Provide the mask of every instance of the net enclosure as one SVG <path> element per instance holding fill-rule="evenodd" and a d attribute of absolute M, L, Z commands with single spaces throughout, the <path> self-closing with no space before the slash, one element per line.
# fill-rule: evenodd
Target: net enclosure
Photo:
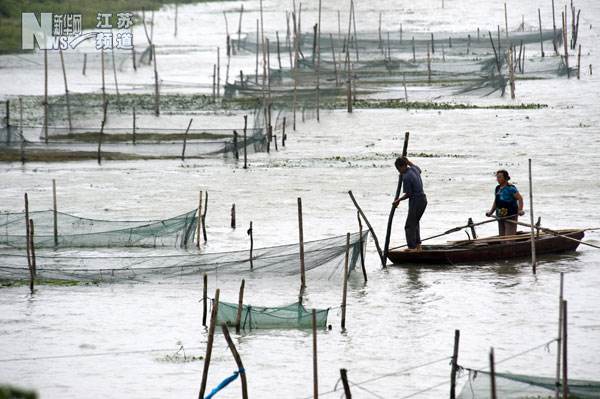
<path fill-rule="evenodd" d="M 282 306 L 272 307 L 255 306 L 243 304 L 241 312 L 240 329 L 305 329 L 312 328 L 312 309 L 307 310 L 301 303 L 297 302 L 292 304 Z M 230 326 L 235 326 L 237 318 L 238 304 L 223 302 L 218 302 L 217 323 L 225 323 Z M 322 328 L 326 327 L 329 308 L 325 309 L 315 309 L 316 317 L 316 324 L 317 328 Z M 211 304 L 214 306 L 214 299 Z"/>
<path fill-rule="evenodd" d="M 250 273 L 270 273 L 276 275 L 297 275 L 300 271 L 299 245 L 295 243 L 284 245 L 253 249 L 251 258 L 249 250 L 209 253 L 195 253 L 180 250 L 171 254 L 164 254 L 164 250 L 158 254 L 151 254 L 149 249 L 130 248 L 126 255 L 116 249 L 104 249 L 102 253 L 94 252 L 83 253 L 77 250 L 39 251 L 36 255 L 36 277 L 39 282 L 58 280 L 80 282 L 163 282 L 187 276 L 195 276 L 208 272 L 231 273 L 239 274 Z M 330 278 L 343 270 L 346 247 L 346 235 L 305 242 L 304 249 L 305 269 L 307 273 L 315 273 L 320 278 Z M 0 257 L 0 280 L 9 281 L 22 281 L 29 278 L 28 261 L 24 251 L 5 251 Z M 368 238 L 368 232 L 350 234 L 349 270 L 354 269 Z"/>
<path fill-rule="evenodd" d="M 549 377 L 541 377 L 535 376 L 504 373 L 495 373 L 496 393 L 498 398 L 509 399 L 528 399 L 532 398 L 541 399 L 552 399 L 556 397 L 556 379 Z M 477 370 L 469 370 L 468 380 L 464 386 L 458 398 L 461 399 L 484 399 L 491 398 L 491 378 L 489 372 Z M 568 382 L 569 398 L 577 399 L 600 398 L 600 381 L 596 381 L 569 379 Z"/>
<path fill-rule="evenodd" d="M 193 239 L 197 220 L 196 209 L 169 219 L 140 221 L 130 220 L 108 220 L 90 219 L 51 210 L 29 212 L 29 218 L 34 222 L 34 240 L 35 248 L 104 247 L 185 247 Z M 0 246 L 12 248 L 23 248 L 27 247 L 26 222 L 25 213 L 2 213 L 0 217 Z M 54 224 L 56 214 L 56 236 L 54 232 Z"/>

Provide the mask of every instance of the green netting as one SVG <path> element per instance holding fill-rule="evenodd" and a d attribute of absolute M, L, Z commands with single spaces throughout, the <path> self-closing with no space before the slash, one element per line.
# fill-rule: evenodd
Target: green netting
<path fill-rule="evenodd" d="M 34 223 L 34 238 L 35 248 L 100 247 L 185 247 L 193 239 L 196 223 L 196 209 L 172 218 L 163 220 L 137 221 L 113 220 L 100 220 L 84 218 L 57 211 L 57 236 L 54 235 L 54 212 L 50 210 L 30 212 L 29 217 Z M 0 217 L 0 246 L 15 248 L 25 248 L 27 244 L 26 236 L 25 213 L 2 213 Z"/>
<path fill-rule="evenodd" d="M 541 399 L 555 399 L 556 381 L 554 378 L 504 373 L 495 373 L 496 393 L 498 398 L 507 399 L 528 399 L 532 398 Z M 483 371 L 469 371 L 469 377 L 460 394 L 458 399 L 484 399 L 491 398 L 491 381 L 489 372 Z M 569 398 L 575 399 L 600 398 L 600 381 L 579 380 L 568 379 Z M 562 393 L 562 386 L 560 390 Z"/>
<path fill-rule="evenodd" d="M 242 305 L 240 324 L 241 329 L 279 329 L 292 328 L 303 329 L 312 328 L 312 309 L 307 310 L 301 303 L 297 302 L 289 305 L 273 307 L 267 307 L 247 305 Z M 219 302 L 218 306 L 217 319 L 218 324 L 225 323 L 231 326 L 236 324 L 238 308 L 238 304 Z M 330 309 L 316 309 L 316 322 L 317 328 L 322 328 L 326 327 L 328 313 Z M 214 307 L 214 299 L 212 302 Z"/>
<path fill-rule="evenodd" d="M 195 253 L 179 251 L 171 254 L 164 254 L 164 248 L 159 255 L 147 249 L 128 249 L 128 254 L 116 253 L 117 249 L 104 249 L 100 255 L 97 251 L 83 254 L 80 250 L 37 251 L 36 255 L 37 271 L 37 279 L 41 281 L 61 280 L 86 282 L 153 281 L 164 282 L 174 279 L 189 276 L 197 276 L 203 273 L 210 272 L 243 274 L 264 273 L 287 276 L 298 274 L 300 269 L 299 244 L 295 243 L 284 245 L 254 249 L 250 261 L 250 251 L 246 250 L 212 253 Z M 304 248 L 305 270 L 315 278 L 327 279 L 343 271 L 346 248 L 346 236 L 338 236 L 319 240 L 305 242 Z M 27 259 L 24 250 L 0 253 L 0 280 L 18 281 L 28 279 L 29 275 Z M 362 236 L 358 233 L 351 234 L 349 268 L 353 270 L 366 244 L 368 233 L 364 232 Z"/>

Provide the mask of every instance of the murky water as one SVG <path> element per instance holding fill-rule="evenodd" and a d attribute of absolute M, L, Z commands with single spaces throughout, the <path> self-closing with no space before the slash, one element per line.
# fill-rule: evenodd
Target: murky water
<path fill-rule="evenodd" d="M 1 210 L 21 211 L 23 191 L 29 193 L 32 210 L 51 208 L 51 179 L 57 180 L 60 211 L 97 218 L 165 218 L 195 207 L 200 188 L 211 193 L 207 219 L 209 240 L 206 251 L 248 248 L 245 227 L 253 220 L 256 247 L 297 241 L 296 197 L 303 197 L 305 239 L 316 239 L 357 230 L 355 210 L 346 192 L 351 188 L 381 238 L 397 180 L 391 152 L 400 152 L 405 131 L 411 131 L 409 153 L 433 155 L 412 158 L 423 170 L 429 205 L 422 223 L 422 236 L 429 236 L 464 223 L 469 216 L 480 221 L 491 204 L 495 169 L 507 168 L 528 203 L 527 158 L 533 159 L 535 215 L 549 228 L 600 227 L 596 210 L 600 204 L 599 80 L 585 69 L 582 79 L 517 82 L 517 101 L 549 104 L 541 110 L 478 110 L 452 111 L 358 110 L 350 115 L 341 111 L 323 112 L 320 123 L 310 120 L 289 133 L 286 150 L 251 156 L 249 171 L 230 160 L 157 161 L 53 164 L 0 164 Z M 333 330 L 319 332 L 319 382 L 322 393 L 333 389 L 342 367 L 348 368 L 350 381 L 359 382 L 451 355 L 454 329 L 461 329 L 460 363 L 472 367 L 486 366 L 489 347 L 494 346 L 498 360 L 552 339 L 556 335 L 559 272 L 565 272 L 565 293 L 569 303 L 569 373 L 575 378 L 600 379 L 599 251 L 581 246 L 576 254 L 542 259 L 535 276 L 526 261 L 442 268 L 380 268 L 372 242 L 367 253 L 368 284 L 356 272 L 350 279 L 347 332 L 340 332 L 337 309 L 329 313 Z M 174 363 L 158 361 L 166 352 L 84 357 L 92 353 L 173 348 L 180 342 L 194 355 L 203 355 L 207 333 L 201 325 L 201 277 L 156 284 L 123 284 L 69 287 L 40 286 L 32 297 L 25 287 L 0 289 L 0 359 L 76 355 L 83 357 L 0 362 L 0 381 L 37 389 L 44 398 L 107 397 L 194 397 L 200 385 L 202 362 Z M 251 397 L 302 398 L 312 394 L 311 334 L 301 331 L 251 332 L 234 338 L 246 368 Z M 438 1 L 413 4 L 379 1 L 357 5 L 359 29 L 376 30 L 379 10 L 384 10 L 384 30 L 403 22 L 405 29 L 458 31 L 479 26 L 488 30 L 503 22 L 503 4 L 446 0 L 444 11 Z M 211 3 L 180 7 L 180 41 L 205 44 L 192 65 L 180 61 L 190 55 L 172 55 L 172 68 L 165 59 L 163 76 L 206 83 L 212 71 L 212 48 L 225 42 L 221 11 L 239 8 L 238 3 Z M 449 380 L 448 360 L 363 385 L 381 398 L 403 397 Z M 258 274 L 246 279 L 247 302 L 262 305 L 279 305 L 296 301 L 298 278 L 263 278 Z M 553 376 L 556 350 L 553 345 L 497 366 L 500 371 Z M 583 9 L 580 36 L 584 51 L 582 65 L 598 64 L 596 30 L 588 27 L 600 14 L 600 4 L 580 0 L 577 5 Z M 2 95 L 42 93 L 40 65 L 10 76 L 0 70 L 0 84 Z M 338 307 L 341 300 L 341 281 L 308 279 L 307 302 L 310 307 Z M 217 335 L 208 386 L 213 387 L 236 368 L 222 336 Z M 530 26 L 537 24 L 536 7 L 543 7 L 542 20 L 551 21 L 550 4 L 508 1 L 510 26 L 518 25 L 522 13 Z M 222 300 L 236 301 L 240 276 L 221 274 L 209 276 L 210 292 L 219 286 Z M 279 2 L 265 1 L 265 27 L 268 32 L 285 27 L 285 18 Z M 165 10 L 154 32 L 159 43 L 176 43 L 172 35 L 172 10 Z M 322 29 L 337 31 L 336 10 L 347 4 L 326 3 Z M 392 243 L 402 243 L 405 205 L 397 210 Z M 250 30 L 257 16 L 258 2 L 247 2 L 244 27 Z M 77 91 L 89 90 L 96 82 L 73 73 Z M 316 17 L 316 2 L 302 6 L 307 28 Z M 486 98 L 460 98 L 456 100 L 498 104 L 511 102 L 493 95 Z M 447 384 L 414 397 L 435 398 L 447 396 Z M 218 394 L 223 398 L 239 398 L 238 381 Z M 232 231 L 229 227 L 229 208 L 235 202 L 239 229 Z M 149 68 L 139 73 L 140 82 L 151 82 Z M 479 235 L 495 233 L 492 224 L 480 227 Z M 600 233 L 589 232 L 586 239 L 598 245 Z M 371 397 L 369 393 L 354 386 L 354 397 Z M 60 94 L 62 81 L 56 79 L 50 90 Z M 237 13 L 228 14 L 230 30 L 237 22 Z M 465 238 L 462 232 L 446 238 Z"/>

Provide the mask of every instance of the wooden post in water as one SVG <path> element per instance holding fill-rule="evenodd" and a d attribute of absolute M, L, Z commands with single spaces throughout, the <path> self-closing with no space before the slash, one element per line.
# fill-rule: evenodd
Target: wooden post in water
<path fill-rule="evenodd" d="M 57 213 L 57 201 L 56 186 L 56 182 L 54 178 L 52 181 L 53 207 L 53 227 L 54 245 L 58 247 L 58 234 Z"/>
<path fill-rule="evenodd" d="M 505 32 L 507 40 L 509 37 L 508 22 L 507 5 L 505 1 L 504 5 L 504 9 L 505 25 Z"/>
<path fill-rule="evenodd" d="M 276 31 L 276 35 L 277 51 L 278 63 L 279 69 L 281 72 L 282 66 L 281 61 L 280 42 L 278 31 Z"/>
<path fill-rule="evenodd" d="M 159 84 L 158 79 L 157 64 L 155 46 L 153 43 L 151 46 L 153 58 L 154 75 L 155 87 L 155 115 L 159 117 L 160 111 L 160 101 Z"/>
<path fill-rule="evenodd" d="M 101 165 L 101 149 L 104 132 L 104 128 L 106 123 L 108 102 L 106 100 L 103 104 L 103 117 L 101 123 L 101 128 L 99 133 L 98 142 L 97 155 L 97 159 L 98 165 Z"/>
<path fill-rule="evenodd" d="M 312 324 L 313 346 L 313 395 L 314 399 L 318 399 L 318 368 L 317 345 L 317 331 L 316 310 L 312 308 Z"/>
<path fill-rule="evenodd" d="M 451 371 L 450 394 L 450 399 L 456 399 L 456 380 L 458 368 L 458 362 L 457 362 L 459 350 L 460 330 L 455 330 L 454 338 L 454 342 L 453 353 L 451 361 Z"/>
<path fill-rule="evenodd" d="M 428 44 L 427 49 L 427 62 L 428 80 L 428 84 L 431 84 L 431 56 L 429 46 Z"/>
<path fill-rule="evenodd" d="M 383 252 L 380 247 L 379 242 L 370 222 L 369 222 L 364 213 L 357 202 L 351 190 L 348 193 L 351 199 L 357 210 L 365 222 L 373 238 L 379 256 L 382 261 L 382 265 L 385 269 L 385 259 L 383 256 Z"/>
<path fill-rule="evenodd" d="M 555 54 L 556 55 L 558 55 L 557 38 L 556 24 L 555 15 L 555 7 L 554 0 L 552 0 L 552 10 L 553 30 L 553 46 Z"/>
<path fill-rule="evenodd" d="M 233 203 L 231 209 L 231 223 L 230 225 L 232 229 L 235 229 L 236 227 L 236 216 L 235 203 Z"/>
<path fill-rule="evenodd" d="M 62 49 L 60 50 L 59 51 L 60 57 L 63 76 L 64 85 L 65 89 L 65 96 L 67 111 L 68 124 L 69 128 L 69 133 L 72 129 L 72 123 L 71 112 L 68 85 L 65 66 L 64 63 L 64 58 Z"/>
<path fill-rule="evenodd" d="M 321 30 L 321 0 L 319 0 L 318 15 L 318 21 L 316 33 L 316 55 L 317 59 L 316 68 L 317 79 L 316 88 L 316 116 L 317 122 L 320 122 L 320 72 L 321 50 L 320 42 Z"/>
<path fill-rule="evenodd" d="M 19 97 L 18 102 L 19 100 L 19 131 L 21 139 L 20 152 L 20 159 L 22 164 L 24 165 L 25 163 L 25 141 L 23 133 L 23 108 L 22 97 Z"/>
<path fill-rule="evenodd" d="M 133 44 L 132 45 L 131 52 L 132 58 L 132 62 L 133 70 L 136 71 L 137 71 L 136 61 L 135 56 L 136 58 L 135 48 Z"/>
<path fill-rule="evenodd" d="M 227 342 L 229 348 L 236 363 L 241 381 L 242 395 L 242 399 L 248 399 L 247 379 L 244 367 L 240 356 L 231 338 L 228 328 L 224 322 L 221 326 L 224 337 Z"/>
<path fill-rule="evenodd" d="M 196 244 L 197 248 L 200 248 L 200 236 L 201 232 L 202 216 L 202 202 L 203 204 L 202 198 L 203 194 L 202 190 L 200 190 L 199 195 L 199 199 L 197 215 L 197 223 L 196 234 L 197 240 Z"/>
<path fill-rule="evenodd" d="M 389 251 L 389 247 L 391 236 L 392 225 L 396 207 L 393 203 L 389 214 L 384 247 L 384 251 L 381 255 L 381 261 L 384 268 L 386 267 L 387 257 Z M 405 134 L 402 153 L 402 157 L 406 157 L 407 153 L 408 146 L 410 134 L 409 132 L 405 132 Z M 402 188 L 402 174 L 399 174 L 397 186 L 394 198 L 394 201 L 398 199 L 400 196 Z"/>
<path fill-rule="evenodd" d="M 344 393 L 346 399 L 351 399 L 352 397 L 348 380 L 347 375 L 347 370 L 342 368 L 341 370 L 340 368 L 340 378 L 342 382 Z"/>
<path fill-rule="evenodd" d="M 184 133 L 183 141 L 182 152 L 181 158 L 182 162 L 185 161 L 185 155 L 187 140 L 187 136 L 191 126 L 193 119 L 194 118 L 191 118 L 186 129 Z"/>
<path fill-rule="evenodd" d="M 531 159 L 528 160 L 529 184 L 530 213 L 531 237 L 530 236 L 531 246 L 531 260 L 532 268 L 534 275 L 536 272 L 536 257 L 535 234 L 534 218 L 533 201 L 533 192 Z"/>
<path fill-rule="evenodd" d="M 259 21 L 257 18 L 256 23 L 256 47 L 255 68 L 255 84 L 258 84 L 258 75 L 259 55 L 259 45 L 260 41 L 259 36 Z"/>
<path fill-rule="evenodd" d="M 250 225 L 248 230 L 247 231 L 248 236 L 249 234 L 250 240 L 250 254 L 249 258 L 250 264 L 250 270 L 253 270 L 253 225 L 252 221 L 250 221 Z"/>
<path fill-rule="evenodd" d="M 43 104 L 44 108 L 44 140 L 47 145 L 48 142 L 48 66 L 47 53 L 47 49 L 44 49 L 44 100 Z"/>
<path fill-rule="evenodd" d="M 347 233 L 346 238 L 346 250 L 344 264 L 343 288 L 341 309 L 342 313 L 341 320 L 341 326 L 342 330 L 345 330 L 346 324 L 347 287 L 347 283 L 349 271 L 349 251 L 350 243 L 349 245 L 350 237 L 350 233 Z"/>
<path fill-rule="evenodd" d="M 207 312 L 207 303 L 208 299 L 207 295 L 208 287 L 208 278 L 206 273 L 204 273 L 203 276 L 203 294 L 202 301 L 203 305 L 202 324 L 205 328 L 206 326 Z"/>
<path fill-rule="evenodd" d="M 414 64 L 416 61 L 416 57 L 415 40 L 413 35 L 412 40 L 412 56 L 413 54 L 412 60 Z"/>
<path fill-rule="evenodd" d="M 217 65 L 216 84 L 216 96 L 219 97 L 220 97 L 220 47 L 217 47 Z"/>
<path fill-rule="evenodd" d="M 240 14 L 238 24 L 238 43 L 237 48 L 239 53 L 241 40 L 242 20 L 244 9 L 244 7 L 242 3 L 241 5 Z"/>
<path fill-rule="evenodd" d="M 207 242 L 206 220 L 207 209 L 208 203 L 208 191 L 205 191 L 204 200 L 204 207 L 202 217 L 202 230 L 204 242 Z"/>
<path fill-rule="evenodd" d="M 34 231 L 34 223 L 32 219 L 29 219 L 29 243 L 31 254 L 31 258 L 30 281 L 30 291 L 33 295 L 34 287 L 34 283 L 37 272 L 35 252 Z"/>
<path fill-rule="evenodd" d="M 234 158 L 237 160 L 239 160 L 238 140 L 238 134 L 236 130 L 234 130 L 233 132 L 233 136 L 234 154 Z"/>
<path fill-rule="evenodd" d="M 514 52 L 512 47 L 509 48 L 508 57 L 509 81 L 510 85 L 511 99 L 515 99 L 515 84 L 514 63 Z"/>
<path fill-rule="evenodd" d="M 362 223 L 360 215 L 360 214 L 357 210 L 357 218 L 359 226 L 359 246 L 361 266 L 362 271 L 365 283 L 368 281 L 367 274 L 365 266 L 364 252 L 363 231 Z"/>
<path fill-rule="evenodd" d="M 431 33 L 431 51 L 433 55 L 435 52 L 434 39 L 434 35 L 435 34 Z"/>
<path fill-rule="evenodd" d="M 490 394 L 491 399 L 497 399 L 496 391 L 495 372 L 494 351 L 492 347 L 490 350 L 489 357 L 490 377 L 491 387 L 490 385 L 491 392 L 491 396 Z"/>
<path fill-rule="evenodd" d="M 135 146 L 136 142 L 136 116 L 135 105 L 132 110 L 132 142 Z"/>
<path fill-rule="evenodd" d="M 539 8 L 538 9 L 539 28 L 540 39 L 541 55 L 541 56 L 543 59 L 545 55 L 543 45 L 542 25 L 541 18 L 541 12 Z"/>
<path fill-rule="evenodd" d="M 287 138 L 286 129 L 286 118 L 284 115 L 282 125 L 282 147 L 285 147 L 285 142 Z"/>
<path fill-rule="evenodd" d="M 205 395 L 208 374 L 212 353 L 212 349 L 214 341 L 214 335 L 216 323 L 218 315 L 219 297 L 220 290 L 216 288 L 215 296 L 211 313 L 211 317 L 208 334 L 208 338 L 206 350 L 206 354 L 204 360 L 202 379 L 201 385 L 198 397 L 200 399 L 204 399 Z"/>
<path fill-rule="evenodd" d="M 82 75 L 84 76 L 86 75 L 87 59 L 87 53 L 84 53 L 83 63 L 82 70 Z"/>
<path fill-rule="evenodd" d="M 333 38 L 332 34 L 330 34 L 330 38 L 332 57 L 333 65 L 336 84 L 336 89 L 339 85 L 339 78 L 337 64 L 335 54 L 335 50 Z"/>
<path fill-rule="evenodd" d="M 562 304 L 563 300 L 564 276 L 564 272 L 560 272 L 559 304 L 558 332 L 557 339 L 557 358 L 556 363 L 555 386 L 555 399 L 560 399 L 561 383 L 561 364 L 562 340 L 563 306 Z"/>
<path fill-rule="evenodd" d="M 178 21 L 178 3 L 175 3 L 174 20 L 174 37 L 177 37 Z"/>
<path fill-rule="evenodd" d="M 246 169 L 247 169 L 247 115 L 244 115 L 244 122 L 243 135 L 244 141 L 243 146 L 244 160 L 244 164 L 243 168 Z"/>
<path fill-rule="evenodd" d="M 562 16 L 563 34 L 564 56 L 565 66 L 566 64 L 567 77 L 570 78 L 570 74 L 568 58 L 568 53 L 567 34 L 566 15 L 563 11 Z"/>
<path fill-rule="evenodd" d="M 107 102 L 106 95 L 105 74 L 105 66 L 104 53 L 104 49 L 101 49 L 101 79 L 102 101 L 102 105 L 103 105 Z"/>
<path fill-rule="evenodd" d="M 580 43 L 578 47 L 577 66 L 577 77 L 578 81 L 580 79 L 581 63 L 581 45 Z"/>
<path fill-rule="evenodd" d="M 567 364 L 568 356 L 567 346 L 568 342 L 567 337 L 568 337 L 567 330 L 568 318 L 567 305 L 567 301 L 563 299 L 562 304 L 562 355 L 562 379 L 563 399 L 567 399 L 569 397 L 568 380 L 568 362 Z"/>
<path fill-rule="evenodd" d="M 116 65 L 114 51 L 114 47 L 112 47 L 111 52 L 112 61 L 113 73 L 115 88 L 117 100 L 117 107 L 120 113 L 121 110 L 120 95 L 118 86 L 117 75 Z"/>
<path fill-rule="evenodd" d="M 305 271 L 304 252 L 304 245 L 303 222 L 302 201 L 300 197 L 297 198 L 298 219 L 299 229 L 299 247 L 300 263 L 301 285 L 301 293 L 306 286 Z"/>
<path fill-rule="evenodd" d="M 30 235 L 29 212 L 28 194 L 26 193 L 25 192 L 24 197 L 25 215 L 26 237 L 26 250 L 27 256 L 28 266 L 30 270 L 30 274 L 32 274 L 31 252 L 30 243 L 30 238 L 29 240 Z"/>
<path fill-rule="evenodd" d="M 245 284 L 245 279 L 242 279 L 242 280 L 239 291 L 238 302 L 238 306 L 236 314 L 236 320 L 235 324 L 236 332 L 238 335 L 240 333 L 241 325 L 241 320 L 243 308 L 243 303 Z"/>

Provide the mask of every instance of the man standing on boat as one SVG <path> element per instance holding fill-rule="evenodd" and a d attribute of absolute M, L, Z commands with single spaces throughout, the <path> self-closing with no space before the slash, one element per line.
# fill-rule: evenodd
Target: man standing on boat
<path fill-rule="evenodd" d="M 402 177 L 403 188 L 404 194 L 393 203 L 396 207 L 401 201 L 409 199 L 409 207 L 405 225 L 405 231 L 408 251 L 421 251 L 420 225 L 420 221 L 427 205 L 427 198 L 424 192 L 421 176 L 421 169 L 405 157 L 398 157 L 395 162 L 395 166 Z"/>
<path fill-rule="evenodd" d="M 524 203 L 523 199 L 516 186 L 510 183 L 510 174 L 505 170 L 500 170 L 496 172 L 496 179 L 498 183 L 495 189 L 495 198 L 491 210 L 485 213 L 489 218 L 495 213 L 498 219 L 499 233 L 500 236 L 506 236 L 515 235 L 517 231 L 517 224 L 518 216 L 524 215 L 523 207 Z"/>

